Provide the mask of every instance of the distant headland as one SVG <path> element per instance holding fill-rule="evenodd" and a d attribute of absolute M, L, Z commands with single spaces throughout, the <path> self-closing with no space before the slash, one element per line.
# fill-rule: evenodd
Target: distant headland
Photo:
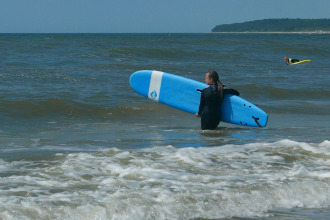
<path fill-rule="evenodd" d="M 299 33 L 304 33 L 308 32 L 315 33 L 330 33 L 330 19 L 265 19 L 263 20 L 258 20 L 245 22 L 241 23 L 227 24 L 218 25 L 212 29 L 212 32 L 222 32 L 220 33 L 229 32 L 246 32 L 259 33 L 257 32 L 264 33 L 292 33 L 290 32 Z"/>

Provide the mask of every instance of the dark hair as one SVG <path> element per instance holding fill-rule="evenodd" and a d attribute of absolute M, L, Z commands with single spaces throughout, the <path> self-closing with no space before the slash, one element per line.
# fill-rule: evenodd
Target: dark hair
<path fill-rule="evenodd" d="M 213 70 L 206 72 L 209 74 L 209 78 L 211 78 L 216 85 L 217 87 L 217 89 L 219 96 L 220 101 L 222 101 L 223 97 L 223 85 L 219 78 L 219 76 L 217 72 Z"/>

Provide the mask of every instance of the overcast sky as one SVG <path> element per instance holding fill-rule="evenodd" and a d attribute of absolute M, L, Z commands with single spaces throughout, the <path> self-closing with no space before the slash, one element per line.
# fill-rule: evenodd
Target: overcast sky
<path fill-rule="evenodd" d="M 0 0 L 0 33 L 200 33 L 211 32 L 211 29 L 220 24 L 227 24 L 248 21 L 270 18 L 330 18 L 330 0 Z"/>

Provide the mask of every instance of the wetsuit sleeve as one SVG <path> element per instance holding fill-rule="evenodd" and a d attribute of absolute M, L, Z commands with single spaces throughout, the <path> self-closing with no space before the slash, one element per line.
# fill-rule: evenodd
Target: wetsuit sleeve
<path fill-rule="evenodd" d="M 225 87 L 223 91 L 224 91 L 224 94 L 232 94 L 238 96 L 240 95 L 239 91 L 236 90 L 231 88 Z"/>
<path fill-rule="evenodd" d="M 201 115 L 202 115 L 203 110 L 205 102 L 204 97 L 204 89 L 201 94 L 200 102 L 198 114 Z"/>

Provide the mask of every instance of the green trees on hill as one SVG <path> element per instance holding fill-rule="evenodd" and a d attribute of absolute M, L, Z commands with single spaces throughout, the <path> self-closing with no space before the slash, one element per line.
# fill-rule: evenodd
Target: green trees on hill
<path fill-rule="evenodd" d="M 263 20 L 258 20 L 240 23 L 228 24 L 218 25 L 212 29 L 212 32 L 303 32 L 326 31 L 330 31 L 330 19 L 265 19 Z"/>

